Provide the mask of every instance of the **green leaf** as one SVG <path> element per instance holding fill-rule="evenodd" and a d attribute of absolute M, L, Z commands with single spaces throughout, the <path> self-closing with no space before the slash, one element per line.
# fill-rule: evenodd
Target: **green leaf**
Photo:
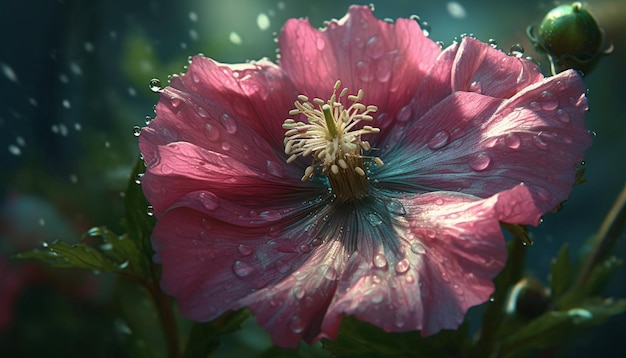
<path fill-rule="evenodd" d="M 560 343 L 571 338 L 572 334 L 589 327 L 601 324 L 609 317 L 626 311 L 626 299 L 616 300 L 595 298 L 581 302 L 580 306 L 562 311 L 550 311 L 527 324 L 505 339 L 502 344 L 497 356 L 502 357 L 511 357 L 518 356 L 525 352 L 553 347 L 558 347 Z"/>
<path fill-rule="evenodd" d="M 612 275 L 622 264 L 622 260 L 617 258 L 614 256 L 610 256 L 596 265 L 591 271 L 589 276 L 584 284 L 583 291 L 589 296 L 600 295 Z"/>
<path fill-rule="evenodd" d="M 567 244 L 564 244 L 559 251 L 557 257 L 552 259 L 550 280 L 552 295 L 557 300 L 569 287 L 572 281 L 572 270 L 569 255 L 569 249 Z"/>
<path fill-rule="evenodd" d="M 220 342 L 220 337 L 238 330 L 246 319 L 251 316 L 251 312 L 247 309 L 243 309 L 238 311 L 230 311 L 225 313 L 213 321 L 204 323 L 194 323 L 183 358 L 205 358 L 219 346 Z"/>
<path fill-rule="evenodd" d="M 51 243 L 44 243 L 42 249 L 35 249 L 29 252 L 18 253 L 16 257 L 20 259 L 35 259 L 46 263 L 54 267 L 65 268 L 77 268 L 102 271 L 114 271 L 116 268 L 116 263 L 111 262 L 108 258 L 99 251 L 83 243 L 71 244 L 61 241 L 56 241 Z"/>
<path fill-rule="evenodd" d="M 124 197 L 125 215 L 123 222 L 128 236 L 143 252 L 143 254 L 151 260 L 153 253 L 150 240 L 150 237 L 156 221 L 154 217 L 148 215 L 147 209 L 149 205 L 143 194 L 141 187 L 137 182 L 146 169 L 143 161 L 140 159 L 136 162 L 131 174 Z"/>
<path fill-rule="evenodd" d="M 337 357 L 354 357 L 358 356 L 373 357 L 419 357 L 462 356 L 469 344 L 467 336 L 467 324 L 463 324 L 457 331 L 444 331 L 429 337 L 422 337 L 418 331 L 395 333 L 388 333 L 377 327 L 365 322 L 360 321 L 352 317 L 344 317 L 340 327 L 337 339 L 333 341 L 327 340 L 322 341 L 323 347 Z"/>

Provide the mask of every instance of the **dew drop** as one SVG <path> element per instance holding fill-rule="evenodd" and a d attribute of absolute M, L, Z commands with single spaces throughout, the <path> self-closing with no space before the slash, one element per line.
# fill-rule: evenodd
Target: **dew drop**
<path fill-rule="evenodd" d="M 196 111 L 199 116 L 205 118 L 209 117 L 209 115 L 207 111 L 202 107 L 198 107 Z"/>
<path fill-rule="evenodd" d="M 428 147 L 432 150 L 436 150 L 441 148 L 445 146 L 449 143 L 450 135 L 447 131 L 440 131 L 433 136 L 428 143 Z"/>
<path fill-rule="evenodd" d="M 470 166 L 473 170 L 478 171 L 482 171 L 488 168 L 491 162 L 491 160 L 490 156 L 485 153 L 479 153 L 470 160 Z"/>
<path fill-rule="evenodd" d="M 535 145 L 537 147 L 541 149 L 547 149 L 548 146 L 539 135 L 535 135 L 534 137 L 533 135 L 533 142 Z"/>
<path fill-rule="evenodd" d="M 147 215 L 150 216 L 154 216 L 154 209 L 152 205 L 148 205 L 146 211 Z"/>
<path fill-rule="evenodd" d="M 555 110 L 558 106 L 559 105 L 557 97 L 552 93 L 549 91 L 543 91 L 540 96 L 541 100 L 540 101 L 541 108 L 545 110 L 550 111 Z"/>
<path fill-rule="evenodd" d="M 230 143 L 231 142 L 223 142 L 221 145 L 222 150 L 226 151 L 230 151 L 230 150 L 232 147 Z"/>
<path fill-rule="evenodd" d="M 268 235 L 271 237 L 275 237 L 279 236 L 282 232 L 282 229 L 279 227 L 275 226 L 271 226 L 268 230 Z"/>
<path fill-rule="evenodd" d="M 14 145 L 9 145 L 8 148 L 10 154 L 17 156 L 21 155 L 22 151 L 21 150 L 18 146 Z"/>
<path fill-rule="evenodd" d="M 300 252 L 305 253 L 307 253 L 311 251 L 311 246 L 307 244 L 303 244 L 299 246 L 299 248 Z"/>
<path fill-rule="evenodd" d="M 322 37 L 318 37 L 316 41 L 316 46 L 319 51 L 322 51 L 325 47 L 325 41 Z"/>
<path fill-rule="evenodd" d="M 233 267 L 233 271 L 239 278 L 243 278 L 249 275 L 254 271 L 254 267 L 251 265 L 247 263 L 238 260 L 234 263 Z"/>
<path fill-rule="evenodd" d="M 520 58 L 523 57 L 525 49 L 524 48 L 521 44 L 517 43 L 516 43 L 512 45 L 510 49 L 510 55 Z"/>
<path fill-rule="evenodd" d="M 374 75 L 370 65 L 368 62 L 362 61 L 358 61 L 356 65 L 356 68 L 357 74 L 362 81 L 368 82 L 374 79 Z"/>
<path fill-rule="evenodd" d="M 397 116 L 397 120 L 400 122 L 405 122 L 409 120 L 411 116 L 412 112 L 412 110 L 410 106 L 408 105 L 403 107 L 402 107 Z"/>
<path fill-rule="evenodd" d="M 400 260 L 395 264 L 395 269 L 398 274 L 402 274 L 406 273 L 409 269 L 410 268 L 410 264 L 408 260 L 405 258 L 404 258 Z"/>
<path fill-rule="evenodd" d="M 376 290 L 372 295 L 371 298 L 371 302 L 375 304 L 381 303 L 383 301 L 384 297 L 384 293 L 380 290 Z"/>
<path fill-rule="evenodd" d="M 277 260 L 275 264 L 276 270 L 280 273 L 284 273 L 288 272 L 291 267 L 290 264 L 284 261 L 279 259 L 280 260 Z"/>
<path fill-rule="evenodd" d="M 373 263 L 375 267 L 380 268 L 385 268 L 387 265 L 387 261 L 385 255 L 381 253 L 379 253 L 374 256 L 374 258 Z"/>
<path fill-rule="evenodd" d="M 126 269 L 129 265 L 129 261 L 127 260 L 123 262 L 118 265 L 118 268 L 121 269 Z"/>
<path fill-rule="evenodd" d="M 471 92 L 475 92 L 481 94 L 482 92 L 482 86 L 480 82 L 474 81 L 470 84 L 469 91 Z"/>
<path fill-rule="evenodd" d="M 301 318 L 297 316 L 293 316 L 290 321 L 289 326 L 292 331 L 293 332 L 297 334 L 301 333 L 304 331 L 305 325 Z"/>
<path fill-rule="evenodd" d="M 297 286 L 292 289 L 293 296 L 294 295 L 297 299 L 301 299 L 305 296 L 306 292 L 305 289 L 299 286 Z"/>
<path fill-rule="evenodd" d="M 327 266 L 324 271 L 324 277 L 329 280 L 332 281 L 337 279 L 337 272 L 335 268 L 331 266 Z"/>
<path fill-rule="evenodd" d="M 276 221 L 281 219 L 283 217 L 282 216 L 278 211 L 274 210 L 267 210 L 260 213 L 259 212 L 259 217 L 264 220 L 270 222 Z"/>
<path fill-rule="evenodd" d="M 205 126 L 205 130 L 207 138 L 211 141 L 215 141 L 219 139 L 220 138 L 220 134 L 219 130 L 215 127 L 208 123 Z"/>
<path fill-rule="evenodd" d="M 373 226 L 377 226 L 383 223 L 382 219 L 379 214 L 375 213 L 376 212 L 372 212 L 367 215 L 367 219 L 369 223 Z"/>
<path fill-rule="evenodd" d="M 260 13 L 257 17 L 256 23 L 260 30 L 267 30 L 270 26 L 270 21 L 269 17 L 265 14 L 264 13 Z"/>
<path fill-rule="evenodd" d="M 407 275 L 405 279 L 405 281 L 409 284 L 413 284 L 415 281 L 415 279 L 413 275 Z"/>
<path fill-rule="evenodd" d="M 207 210 L 211 211 L 217 209 L 219 206 L 219 202 L 217 198 L 214 194 L 207 192 L 203 192 L 198 195 L 198 198 L 201 203 Z"/>
<path fill-rule="evenodd" d="M 141 133 L 141 128 L 138 126 L 134 126 L 133 129 L 133 134 L 135 137 L 139 137 Z"/>
<path fill-rule="evenodd" d="M 253 250 L 252 246 L 241 244 L 238 247 L 238 251 L 241 255 L 246 256 L 248 256 L 252 254 Z"/>
<path fill-rule="evenodd" d="M 450 282 L 449 277 L 448 279 L 448 274 L 446 272 L 442 271 L 441 274 L 442 280 L 446 282 Z"/>
<path fill-rule="evenodd" d="M 242 43 L 242 39 L 238 33 L 234 32 L 230 32 L 229 35 L 229 41 L 234 44 L 236 45 L 240 45 Z"/>
<path fill-rule="evenodd" d="M 510 133 L 505 136 L 504 141 L 508 148 L 513 149 L 518 149 L 521 145 L 521 139 L 518 134 L 513 133 Z"/>
<path fill-rule="evenodd" d="M 404 206 L 400 201 L 393 199 L 387 203 L 387 207 L 390 213 L 403 216 L 407 214 L 406 208 Z"/>
<path fill-rule="evenodd" d="M 155 78 L 152 78 L 149 83 L 149 87 L 151 91 L 157 93 L 161 91 L 162 90 L 161 86 L 161 82 L 159 79 Z"/>
<path fill-rule="evenodd" d="M 385 49 L 383 42 L 379 37 L 373 36 L 367 41 L 366 46 L 366 53 L 373 58 L 376 59 L 380 58 L 384 53 L 384 49 Z"/>
<path fill-rule="evenodd" d="M 562 109 L 558 109 L 556 112 L 556 115 L 559 121 L 560 121 L 563 123 L 568 123 L 570 122 L 570 118 L 568 112 Z"/>
<path fill-rule="evenodd" d="M 426 252 L 426 251 L 423 245 L 420 243 L 416 241 L 411 244 L 411 250 L 413 253 L 420 254 L 425 254 Z"/>
<path fill-rule="evenodd" d="M 232 117 L 231 117 L 226 113 L 222 115 L 222 122 L 225 128 L 227 133 L 231 134 L 235 134 L 237 131 L 237 127 L 236 123 L 233 119 Z"/>

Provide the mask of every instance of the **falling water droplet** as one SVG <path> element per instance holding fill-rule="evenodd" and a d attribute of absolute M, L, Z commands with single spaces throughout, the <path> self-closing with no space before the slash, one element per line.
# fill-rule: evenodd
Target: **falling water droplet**
<path fill-rule="evenodd" d="M 444 130 L 437 133 L 432 137 L 428 143 L 428 147 L 432 150 L 436 150 L 441 148 L 445 146 L 449 143 L 450 135 L 447 131 Z"/>
<path fill-rule="evenodd" d="M 157 93 L 161 91 L 162 90 L 161 86 L 161 82 L 159 79 L 155 78 L 152 78 L 149 83 L 149 87 L 151 91 Z"/>
<path fill-rule="evenodd" d="M 234 263 L 233 267 L 233 271 L 239 278 L 243 278 L 249 275 L 254 271 L 254 267 L 251 265 L 247 263 L 238 260 Z"/>
<path fill-rule="evenodd" d="M 491 157 L 485 153 L 480 153 L 476 155 L 471 159 L 470 160 L 470 167 L 475 171 L 481 171 L 486 170 L 489 166 L 491 162 Z"/>

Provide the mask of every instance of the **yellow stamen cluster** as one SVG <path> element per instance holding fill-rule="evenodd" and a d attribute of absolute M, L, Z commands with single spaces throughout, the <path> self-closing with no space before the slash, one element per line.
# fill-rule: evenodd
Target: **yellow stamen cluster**
<path fill-rule="evenodd" d="M 358 177 L 365 177 L 366 172 L 364 167 L 362 151 L 371 149 L 370 143 L 361 140 L 361 135 L 379 133 L 380 129 L 367 125 L 355 130 L 356 125 L 362 121 L 372 121 L 373 117 L 369 114 L 375 112 L 379 109 L 374 105 L 366 106 L 360 103 L 363 97 L 363 90 L 359 90 L 357 95 L 348 95 L 347 99 L 353 103 L 347 108 L 341 103 L 348 91 L 345 87 L 337 94 L 341 86 L 341 81 L 336 81 L 332 95 L 327 102 L 315 97 L 311 104 L 308 97 L 300 95 L 294 104 L 295 108 L 288 113 L 293 116 L 303 114 L 307 119 L 307 123 L 298 122 L 293 119 L 286 119 L 282 127 L 286 130 L 285 137 L 285 153 L 289 156 L 286 162 L 291 163 L 299 156 L 306 157 L 312 155 L 312 164 L 306 168 L 302 180 L 306 181 L 314 174 L 316 166 L 320 165 L 323 173 L 328 176 L 334 189 L 333 182 L 342 187 L 357 184 L 363 180 L 356 178 L 352 173 L 356 173 Z M 371 158 L 377 165 L 382 166 L 383 162 L 378 158 Z"/>

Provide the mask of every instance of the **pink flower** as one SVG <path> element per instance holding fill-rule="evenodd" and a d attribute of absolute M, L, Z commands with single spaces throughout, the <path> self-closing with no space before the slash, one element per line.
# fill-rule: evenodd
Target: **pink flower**
<path fill-rule="evenodd" d="M 424 35 L 415 20 L 399 19 L 393 24 L 375 19 L 369 8 L 353 6 L 342 20 L 330 22 L 324 30 L 313 29 L 306 20 L 288 20 L 280 35 L 280 67 L 266 60 L 230 66 L 199 56 L 194 57 L 186 74 L 172 77 L 156 108 L 156 117 L 141 133 L 139 145 L 147 167 L 142 187 L 158 218 L 152 239 L 157 261 L 163 264 L 162 289 L 177 298 L 182 314 L 197 321 L 210 321 L 228 310 L 250 307 L 278 345 L 295 348 L 301 338 L 312 343 L 324 337 L 335 338 L 343 315 L 351 315 L 389 331 L 421 330 L 423 336 L 458 327 L 469 307 L 485 302 L 493 291 L 492 278 L 502 269 L 507 255 L 499 222 L 537 226 L 541 216 L 567 198 L 575 180 L 575 168 L 592 141 L 582 121 L 587 107 L 582 79 L 572 70 L 545 79 L 533 63 L 508 55 L 470 37 L 443 50 Z"/>

